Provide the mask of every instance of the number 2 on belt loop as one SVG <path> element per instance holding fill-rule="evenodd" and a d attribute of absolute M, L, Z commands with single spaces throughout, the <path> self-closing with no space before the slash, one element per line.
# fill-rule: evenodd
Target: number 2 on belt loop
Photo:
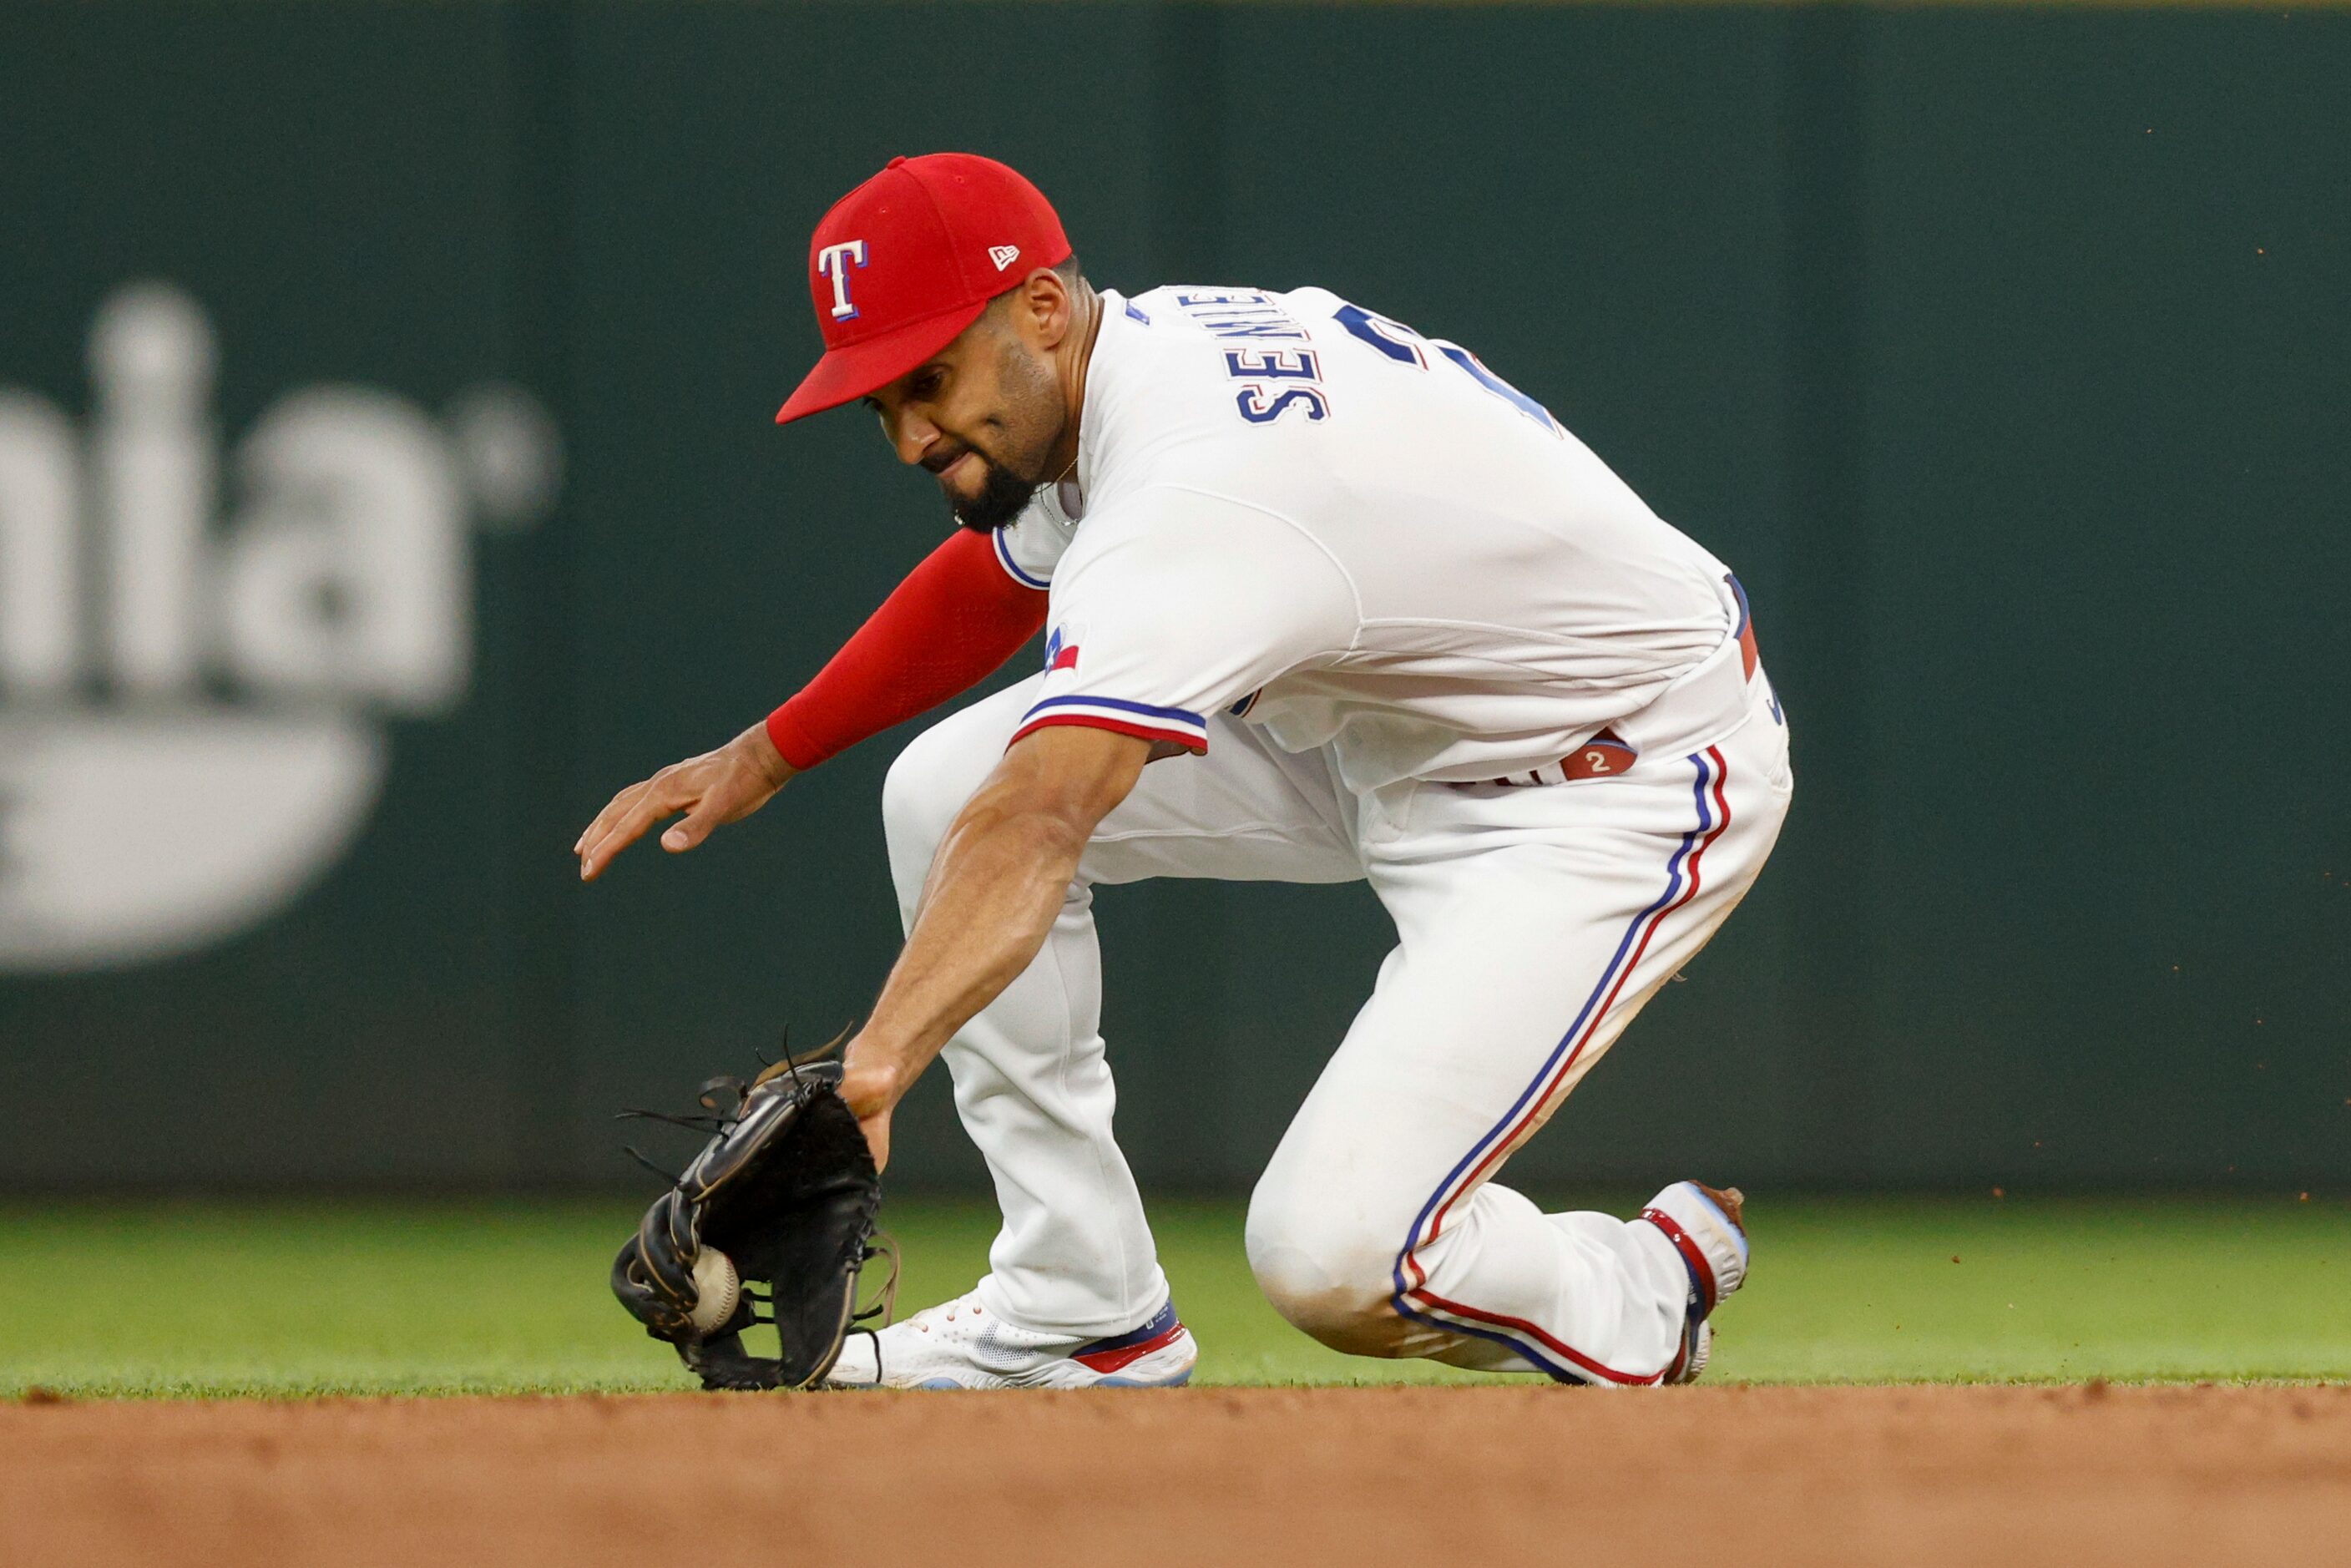
<path fill-rule="evenodd" d="M 1562 772 L 1569 780 L 1584 779 L 1619 775 L 1628 769 L 1637 758 L 1637 752 L 1611 730 L 1603 729 L 1563 762 Z"/>

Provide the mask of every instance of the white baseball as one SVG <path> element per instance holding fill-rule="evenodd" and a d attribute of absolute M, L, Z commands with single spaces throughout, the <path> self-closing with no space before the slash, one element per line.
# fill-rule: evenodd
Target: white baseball
<path fill-rule="evenodd" d="M 690 1314 L 690 1322 L 696 1333 L 706 1336 L 717 1331 L 735 1312 L 739 1297 L 740 1279 L 732 1260 L 721 1251 L 706 1246 L 699 1249 L 692 1270 L 698 1291 L 697 1304 Z"/>

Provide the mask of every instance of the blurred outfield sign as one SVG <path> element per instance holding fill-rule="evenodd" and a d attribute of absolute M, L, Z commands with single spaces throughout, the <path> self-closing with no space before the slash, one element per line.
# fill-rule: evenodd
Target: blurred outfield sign
<path fill-rule="evenodd" d="M 207 946 L 266 921 L 340 859 L 377 803 L 390 757 L 385 720 L 444 716 L 465 696 L 473 668 L 473 532 L 527 525 L 546 514 L 559 483 L 560 446 L 551 421 L 529 393 L 496 385 L 465 394 L 439 420 L 406 399 L 364 385 L 313 385 L 285 392 L 225 453 L 211 406 L 219 345 L 202 305 L 169 283 L 125 286 L 104 301 L 89 331 L 89 408 L 84 426 L 36 392 L 0 387 L 0 969 L 80 970 L 137 964 Z"/>

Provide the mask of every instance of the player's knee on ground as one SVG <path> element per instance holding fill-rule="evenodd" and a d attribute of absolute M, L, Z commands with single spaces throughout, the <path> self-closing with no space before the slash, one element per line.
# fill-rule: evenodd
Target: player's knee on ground
<path fill-rule="evenodd" d="M 1402 1343 L 1409 1331 L 1393 1309 L 1393 1266 L 1408 1222 L 1384 1227 L 1363 1215 L 1352 1194 L 1318 1184 L 1281 1178 L 1270 1173 L 1253 1194 L 1246 1228 L 1246 1249 L 1259 1288 L 1278 1312 L 1293 1325 L 1332 1349 L 1361 1355 L 1393 1356 L 1409 1354 Z"/>

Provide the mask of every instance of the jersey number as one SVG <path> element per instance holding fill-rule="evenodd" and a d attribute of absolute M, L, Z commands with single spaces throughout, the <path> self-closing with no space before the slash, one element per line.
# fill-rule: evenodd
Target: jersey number
<path fill-rule="evenodd" d="M 1546 408 L 1487 369 L 1471 351 L 1446 340 L 1426 339 L 1407 326 L 1347 303 L 1335 313 L 1335 319 L 1350 333 L 1391 360 L 1426 371 L 1429 366 L 1424 345 L 1437 351 L 1489 392 L 1510 403 L 1527 417 L 1557 434 L 1562 429 Z"/>

